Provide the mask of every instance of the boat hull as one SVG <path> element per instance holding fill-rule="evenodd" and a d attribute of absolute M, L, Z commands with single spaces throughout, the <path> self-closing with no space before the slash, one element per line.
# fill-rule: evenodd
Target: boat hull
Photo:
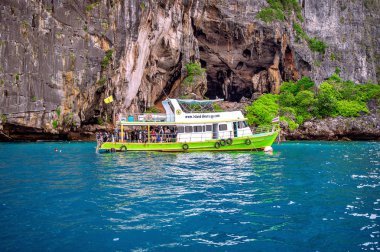
<path fill-rule="evenodd" d="M 270 132 L 261 134 L 253 135 L 249 137 L 240 137 L 231 139 L 232 142 L 225 140 L 216 139 L 199 142 L 173 142 L 151 143 L 142 143 L 120 142 L 107 142 L 102 144 L 98 149 L 101 152 L 114 152 L 137 151 L 146 151 L 169 152 L 186 152 L 209 151 L 256 151 L 263 150 L 267 146 L 271 146 L 275 140 L 279 133 L 279 131 Z"/>

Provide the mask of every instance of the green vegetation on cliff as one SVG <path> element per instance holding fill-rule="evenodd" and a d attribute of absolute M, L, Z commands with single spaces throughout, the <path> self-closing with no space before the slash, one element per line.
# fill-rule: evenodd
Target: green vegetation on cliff
<path fill-rule="evenodd" d="M 293 23 L 293 28 L 296 34 L 296 39 L 299 40 L 303 39 L 307 41 L 308 43 L 309 48 L 313 51 L 318 52 L 324 54 L 327 47 L 327 45 L 322 41 L 317 38 L 310 38 L 302 28 L 300 24 L 296 22 Z"/>
<path fill-rule="evenodd" d="M 281 22 L 285 21 L 286 17 L 290 15 L 293 11 L 300 22 L 304 21 L 303 17 L 301 13 L 301 8 L 297 0 L 266 0 L 269 6 L 261 9 L 256 17 L 267 23 L 270 23 L 276 20 Z M 296 34 L 296 39 L 298 40 L 303 39 L 307 41 L 309 46 L 310 50 L 324 54 L 327 47 L 325 43 L 317 38 L 310 38 L 302 28 L 300 24 L 294 21 L 293 28 Z"/>
<path fill-rule="evenodd" d="M 370 83 L 358 85 L 351 81 L 344 81 L 340 77 L 337 70 L 329 79 L 321 83 L 318 89 L 316 88 L 313 81 L 308 77 L 304 77 L 295 83 L 291 82 L 284 82 L 281 87 L 279 95 L 267 94 L 263 95 L 246 108 L 248 121 L 249 124 L 260 125 L 270 124 L 272 119 L 280 114 L 280 120 L 288 123 L 290 129 L 293 130 L 306 121 L 315 118 L 321 118 L 341 116 L 346 117 L 356 117 L 369 112 L 366 102 L 375 99 L 380 103 L 380 85 Z"/>
<path fill-rule="evenodd" d="M 307 40 L 308 42 L 309 47 L 312 51 L 317 52 L 324 54 L 327 47 L 327 45 L 322 41 L 317 38 L 310 38 Z"/>
<path fill-rule="evenodd" d="M 187 76 L 184 81 L 185 84 L 191 84 L 194 82 L 194 78 L 195 76 L 199 76 L 203 75 L 206 71 L 206 69 L 201 67 L 201 64 L 197 62 L 191 62 L 186 64 Z"/>
<path fill-rule="evenodd" d="M 269 23 L 275 20 L 282 21 L 286 20 L 285 19 L 286 15 L 288 15 L 293 11 L 295 12 L 298 19 L 302 22 L 303 22 L 303 18 L 301 12 L 301 8 L 299 5 L 297 0 L 267 0 L 267 2 L 269 6 L 262 9 L 261 10 L 257 15 L 257 17 L 265 22 Z"/>
<path fill-rule="evenodd" d="M 101 63 L 102 68 L 105 68 L 111 63 L 112 59 L 113 51 L 111 48 L 109 51 L 108 49 L 105 53 L 105 55 L 102 60 Z"/>
<path fill-rule="evenodd" d="M 5 124 L 7 121 L 7 115 L 3 114 L 0 114 L 0 124 Z"/>

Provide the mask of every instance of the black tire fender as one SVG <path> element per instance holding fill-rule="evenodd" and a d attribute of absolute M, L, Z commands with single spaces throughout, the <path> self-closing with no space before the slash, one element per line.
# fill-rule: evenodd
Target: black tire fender
<path fill-rule="evenodd" d="M 251 143 L 252 143 L 250 139 L 246 139 L 245 142 L 246 145 L 251 145 Z"/>
<path fill-rule="evenodd" d="M 227 146 L 228 145 L 231 145 L 233 143 L 233 139 L 232 138 L 228 138 L 226 141 Z"/>
<path fill-rule="evenodd" d="M 215 142 L 214 147 L 217 149 L 219 149 L 221 145 L 219 142 Z"/>
<path fill-rule="evenodd" d="M 126 152 L 127 151 L 127 147 L 124 145 L 122 145 L 119 150 L 121 151 L 119 152 Z"/>
<path fill-rule="evenodd" d="M 182 145 L 182 149 L 186 151 L 187 150 L 189 149 L 189 145 L 185 143 L 185 144 Z"/>
<path fill-rule="evenodd" d="M 226 140 L 225 139 L 221 139 L 220 141 L 220 145 L 223 146 L 227 145 L 226 144 Z"/>

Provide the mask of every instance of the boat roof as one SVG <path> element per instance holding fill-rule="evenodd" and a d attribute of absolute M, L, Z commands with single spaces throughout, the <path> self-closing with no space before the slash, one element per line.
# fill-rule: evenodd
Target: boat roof
<path fill-rule="evenodd" d="M 217 102 L 222 101 L 222 99 L 208 100 L 180 99 L 171 99 L 169 98 L 161 102 L 166 112 L 165 114 L 156 114 L 146 113 L 135 116 L 132 115 L 132 120 L 128 119 L 121 120 L 118 124 L 123 125 L 138 126 L 151 125 L 197 125 L 241 121 L 245 121 L 247 120 L 241 112 L 242 111 L 215 111 L 214 103 Z"/>
<path fill-rule="evenodd" d="M 247 118 L 243 118 L 239 119 L 235 119 L 219 121 L 219 122 L 207 120 L 192 121 L 184 122 L 185 121 L 180 122 L 154 121 L 135 121 L 131 122 L 127 121 L 121 121 L 117 122 L 121 125 L 126 126 L 149 126 L 147 125 L 156 126 L 160 126 L 189 125 L 197 125 L 202 124 L 200 125 L 208 124 L 223 123 L 241 121 L 247 121 Z"/>
<path fill-rule="evenodd" d="M 211 104 L 215 102 L 223 101 L 223 99 L 207 100 L 202 100 L 186 99 L 176 99 L 179 103 L 196 104 L 205 105 L 206 104 Z"/>

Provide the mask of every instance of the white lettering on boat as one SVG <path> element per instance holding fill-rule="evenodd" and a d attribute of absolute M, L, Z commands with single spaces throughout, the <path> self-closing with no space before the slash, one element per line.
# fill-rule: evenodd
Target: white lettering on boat
<path fill-rule="evenodd" d="M 186 115 L 185 118 L 188 119 L 196 119 L 205 118 L 209 118 L 211 119 L 220 117 L 220 114 L 195 114 L 193 115 L 189 114 L 191 115 Z"/>

